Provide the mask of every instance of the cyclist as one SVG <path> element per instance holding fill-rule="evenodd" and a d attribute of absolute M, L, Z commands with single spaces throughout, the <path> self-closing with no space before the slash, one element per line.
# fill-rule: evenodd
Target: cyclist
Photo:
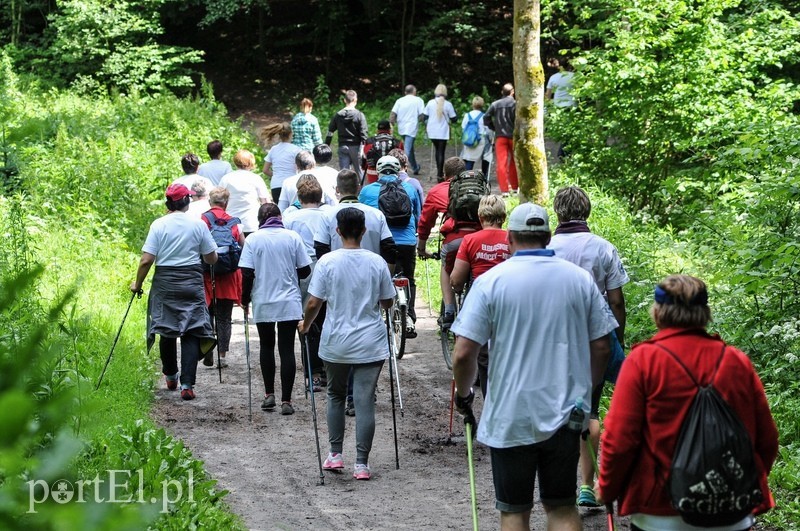
<path fill-rule="evenodd" d="M 378 180 L 362 189 L 359 195 L 359 202 L 379 209 L 380 199 L 386 184 L 395 181 L 399 182 L 411 201 L 411 216 L 405 226 L 396 226 L 388 225 L 397 246 L 397 256 L 396 267 L 403 275 L 409 279 L 409 288 L 408 315 L 410 319 L 407 323 L 406 338 L 415 338 L 417 335 L 414 324 L 416 320 L 416 315 L 414 308 L 416 288 L 415 277 L 416 256 L 415 247 L 417 242 L 416 233 L 416 225 L 420 215 L 422 199 L 412 185 L 399 180 L 398 174 L 401 170 L 400 162 L 394 156 L 384 156 L 377 161 L 376 168 L 378 175 Z"/>
<path fill-rule="evenodd" d="M 456 253 L 464 237 L 481 229 L 480 223 L 471 222 L 460 222 L 446 216 L 439 230 L 442 239 L 441 254 L 441 268 L 440 281 L 444 308 L 444 312 L 440 319 L 440 325 L 447 327 L 453 322 L 455 313 L 455 295 L 451 287 L 450 276 L 455 260 Z M 465 170 L 465 164 L 463 160 L 457 157 L 451 157 L 444 162 L 444 181 L 431 188 L 422 207 L 418 229 L 417 251 L 419 256 L 424 259 L 433 257 L 426 249 L 427 241 L 439 215 L 447 213 L 449 201 L 450 180 Z"/>
<path fill-rule="evenodd" d="M 470 278 L 474 281 L 482 274 L 510 257 L 508 246 L 507 232 L 501 228 L 506 218 L 506 208 L 503 199 L 496 195 L 490 195 L 482 198 L 479 205 L 478 214 L 483 230 L 465 236 L 458 250 L 450 279 L 453 290 L 458 293 L 462 291 Z M 488 370 L 488 343 L 482 346 L 478 356 L 478 373 L 482 395 L 486 397 Z"/>

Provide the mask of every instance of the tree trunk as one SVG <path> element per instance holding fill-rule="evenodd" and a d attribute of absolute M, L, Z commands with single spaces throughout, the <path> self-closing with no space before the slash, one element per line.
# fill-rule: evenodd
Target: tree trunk
<path fill-rule="evenodd" d="M 544 143 L 543 128 L 544 76 L 540 52 L 540 0 L 514 0 L 513 47 L 514 84 L 517 103 L 514 137 L 514 155 L 519 177 L 520 202 L 533 201 L 544 206 L 549 200 L 547 163 Z"/>
<path fill-rule="evenodd" d="M 403 0 L 403 4 L 400 35 L 401 40 L 400 47 L 401 78 L 401 90 L 406 84 L 406 67 L 405 60 L 406 38 L 406 21 L 408 0 Z"/>

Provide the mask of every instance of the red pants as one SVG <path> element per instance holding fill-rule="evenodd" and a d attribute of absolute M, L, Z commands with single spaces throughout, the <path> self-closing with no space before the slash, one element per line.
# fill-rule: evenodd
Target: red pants
<path fill-rule="evenodd" d="M 514 162 L 513 147 L 513 139 L 505 137 L 498 136 L 495 143 L 497 170 L 497 178 L 500 191 L 504 193 L 509 191 L 509 186 L 515 190 L 519 187 L 516 167 Z"/>

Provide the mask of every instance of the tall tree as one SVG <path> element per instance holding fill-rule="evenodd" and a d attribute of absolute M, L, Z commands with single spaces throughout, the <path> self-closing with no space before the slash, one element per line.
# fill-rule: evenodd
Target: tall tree
<path fill-rule="evenodd" d="M 514 139 L 514 155 L 518 170 L 521 201 L 531 200 L 540 204 L 545 204 L 549 201 L 548 186 L 548 171 L 545 150 L 543 130 L 544 76 L 540 52 L 540 0 L 515 0 L 514 5 L 513 38 L 513 58 L 515 91 L 517 100 Z"/>

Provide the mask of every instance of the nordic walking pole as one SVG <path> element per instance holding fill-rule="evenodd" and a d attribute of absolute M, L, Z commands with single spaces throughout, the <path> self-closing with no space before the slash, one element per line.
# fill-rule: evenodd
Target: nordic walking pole
<path fill-rule="evenodd" d="M 390 359 L 389 370 L 390 388 L 392 407 L 392 415 L 396 465 L 396 469 L 399 470 L 399 454 L 395 404 L 394 384 L 392 364 Z M 386 314 L 387 340 L 389 341 L 390 354 L 393 348 L 393 342 L 390 334 L 391 327 L 389 311 L 387 309 Z"/>
<path fill-rule="evenodd" d="M 212 290 L 212 302 L 214 309 L 213 315 L 214 319 L 214 330 L 215 338 L 217 341 L 216 347 L 217 353 L 217 361 L 219 376 L 219 382 L 222 383 L 222 369 L 220 351 L 218 329 L 218 308 L 216 294 L 215 273 L 215 269 L 214 265 L 210 265 L 210 275 Z"/>
<path fill-rule="evenodd" d="M 394 326 L 390 326 L 390 362 L 394 368 L 394 378 L 397 388 L 397 394 L 401 415 L 401 417 L 404 417 L 404 412 L 398 367 L 397 363 L 396 348 Z"/>
<path fill-rule="evenodd" d="M 249 421 L 252 422 L 252 401 L 251 378 L 250 348 L 249 325 L 249 320 L 247 308 L 245 306 L 244 311 L 245 344 L 245 350 L 247 367 L 248 383 L 248 399 L 249 417 Z"/>
<path fill-rule="evenodd" d="M 473 452 L 472 431 L 473 427 L 472 423 L 465 422 L 466 439 L 467 443 L 468 464 L 470 485 L 471 503 L 473 526 L 473 531 L 479 531 L 477 505 L 477 501 L 475 479 L 475 473 L 473 457 Z"/>
<path fill-rule="evenodd" d="M 313 424 L 315 437 L 317 454 L 318 458 L 320 485 L 324 485 L 324 475 L 322 467 L 321 453 L 319 440 L 317 418 L 315 403 L 315 393 L 313 387 L 311 361 L 310 351 L 307 334 L 302 334 L 302 340 L 305 346 L 305 358 L 309 383 L 308 388 L 310 388 Z"/>
<path fill-rule="evenodd" d="M 599 477 L 599 469 L 595 452 L 588 435 L 588 430 L 582 434 L 582 437 L 586 443 L 591 458 L 596 476 Z M 615 529 L 614 519 L 613 512 L 614 514 L 613 501 L 605 504 L 607 515 L 607 520 L 609 531 L 614 531 Z"/>
<path fill-rule="evenodd" d="M 130 300 L 114 340 L 110 351 L 103 369 L 96 385 L 95 390 L 98 390 L 111 359 L 112 355 L 121 333 L 123 326 L 135 297 L 141 298 L 144 290 L 140 290 L 136 292 L 132 292 Z"/>

